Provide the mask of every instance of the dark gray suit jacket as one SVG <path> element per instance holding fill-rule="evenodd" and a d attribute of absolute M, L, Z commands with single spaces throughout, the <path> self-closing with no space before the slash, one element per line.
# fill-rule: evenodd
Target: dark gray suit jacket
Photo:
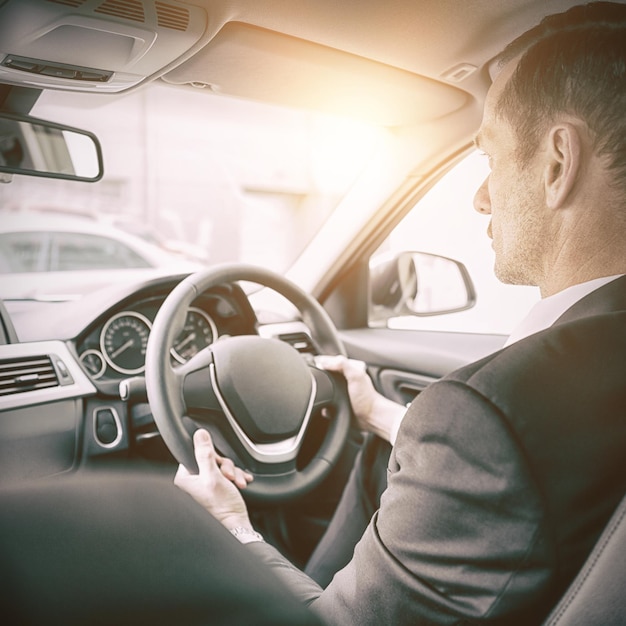
<path fill-rule="evenodd" d="M 266 544 L 250 544 L 250 548 L 268 562 L 293 590 L 331 624 L 385 625 L 418 624 L 538 624 L 556 602 L 581 565 L 626 489 L 626 276 L 597 289 L 574 305 L 552 326 L 453 373 L 428 388 L 412 404 L 402 424 L 388 467 L 388 487 L 382 497 L 381 506 L 357 546 L 352 560 L 323 591 Z"/>

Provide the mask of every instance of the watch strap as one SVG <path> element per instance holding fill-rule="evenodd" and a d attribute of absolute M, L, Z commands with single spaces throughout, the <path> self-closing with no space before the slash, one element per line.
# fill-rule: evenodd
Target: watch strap
<path fill-rule="evenodd" d="M 263 536 L 259 533 L 250 528 L 244 527 L 235 527 L 230 529 L 230 533 L 235 537 L 243 544 L 254 542 L 263 542 L 264 540 Z"/>

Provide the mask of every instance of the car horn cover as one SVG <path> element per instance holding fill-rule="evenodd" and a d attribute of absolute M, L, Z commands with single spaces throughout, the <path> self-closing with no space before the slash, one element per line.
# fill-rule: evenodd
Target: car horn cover
<path fill-rule="evenodd" d="M 282 341 L 254 336 L 239 336 L 218 341 L 212 346 L 214 373 L 218 393 L 229 411 L 236 416 L 240 427 L 251 440 L 258 443 L 273 443 L 296 435 L 310 415 L 313 397 L 313 378 L 301 355 L 289 345 Z"/>

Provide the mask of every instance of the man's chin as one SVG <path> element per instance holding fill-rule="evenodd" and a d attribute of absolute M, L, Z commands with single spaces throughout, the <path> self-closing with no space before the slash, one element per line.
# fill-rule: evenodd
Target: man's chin
<path fill-rule="evenodd" d="M 496 263 L 494 267 L 494 274 L 499 281 L 504 284 L 522 286 L 528 286 L 533 284 L 532 281 L 529 281 L 528 277 L 512 270 L 512 268 L 504 267 L 501 266 Z"/>

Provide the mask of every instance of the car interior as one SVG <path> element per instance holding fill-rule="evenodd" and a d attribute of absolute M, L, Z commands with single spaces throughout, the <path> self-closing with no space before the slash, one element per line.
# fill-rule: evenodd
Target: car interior
<path fill-rule="evenodd" d="M 3 0 L 0 4 L 0 185 L 8 198 L 11 186 L 47 178 L 80 190 L 107 179 L 107 144 L 95 132 L 101 104 L 127 99 L 157 86 L 213 101 L 228 97 L 293 110 L 349 117 L 384 129 L 389 149 L 356 179 L 327 221 L 311 228 L 311 240 L 284 272 L 244 261 L 209 264 L 198 271 L 102 270 L 71 284 L 60 275 L 53 291 L 16 297 L 26 278 L 0 274 L 0 567 L 3 571 L 3 600 L 20 624 L 188 623 L 243 624 L 317 624 L 317 618 L 292 599 L 268 573 L 247 562 L 245 550 L 171 484 L 178 464 L 197 470 L 190 437 L 198 426 L 210 429 L 219 451 L 253 473 L 255 479 L 244 492 L 255 526 L 298 567 L 304 567 L 331 518 L 358 452 L 368 438 L 355 424 L 343 378 L 314 366 L 317 354 L 343 354 L 365 362 L 378 392 L 407 406 L 429 383 L 503 345 L 505 334 L 392 326 L 397 317 L 425 320 L 472 310 L 482 296 L 464 262 L 411 249 L 372 260 L 410 210 L 472 150 L 496 56 L 509 41 L 548 15 L 581 3 L 577 0 L 389 0 L 385 3 L 368 0 Z M 626 548 L 626 498 L 620 505 L 578 577 L 544 624 L 624 624 L 626 572 L 621 556 Z M 55 97 L 68 106 L 76 99 L 95 120 L 92 128 L 34 116 L 43 101 L 54 112 Z M 419 297 L 436 262 L 455 280 L 456 291 L 423 305 Z M 208 558 L 226 578 L 199 572 Z"/>

